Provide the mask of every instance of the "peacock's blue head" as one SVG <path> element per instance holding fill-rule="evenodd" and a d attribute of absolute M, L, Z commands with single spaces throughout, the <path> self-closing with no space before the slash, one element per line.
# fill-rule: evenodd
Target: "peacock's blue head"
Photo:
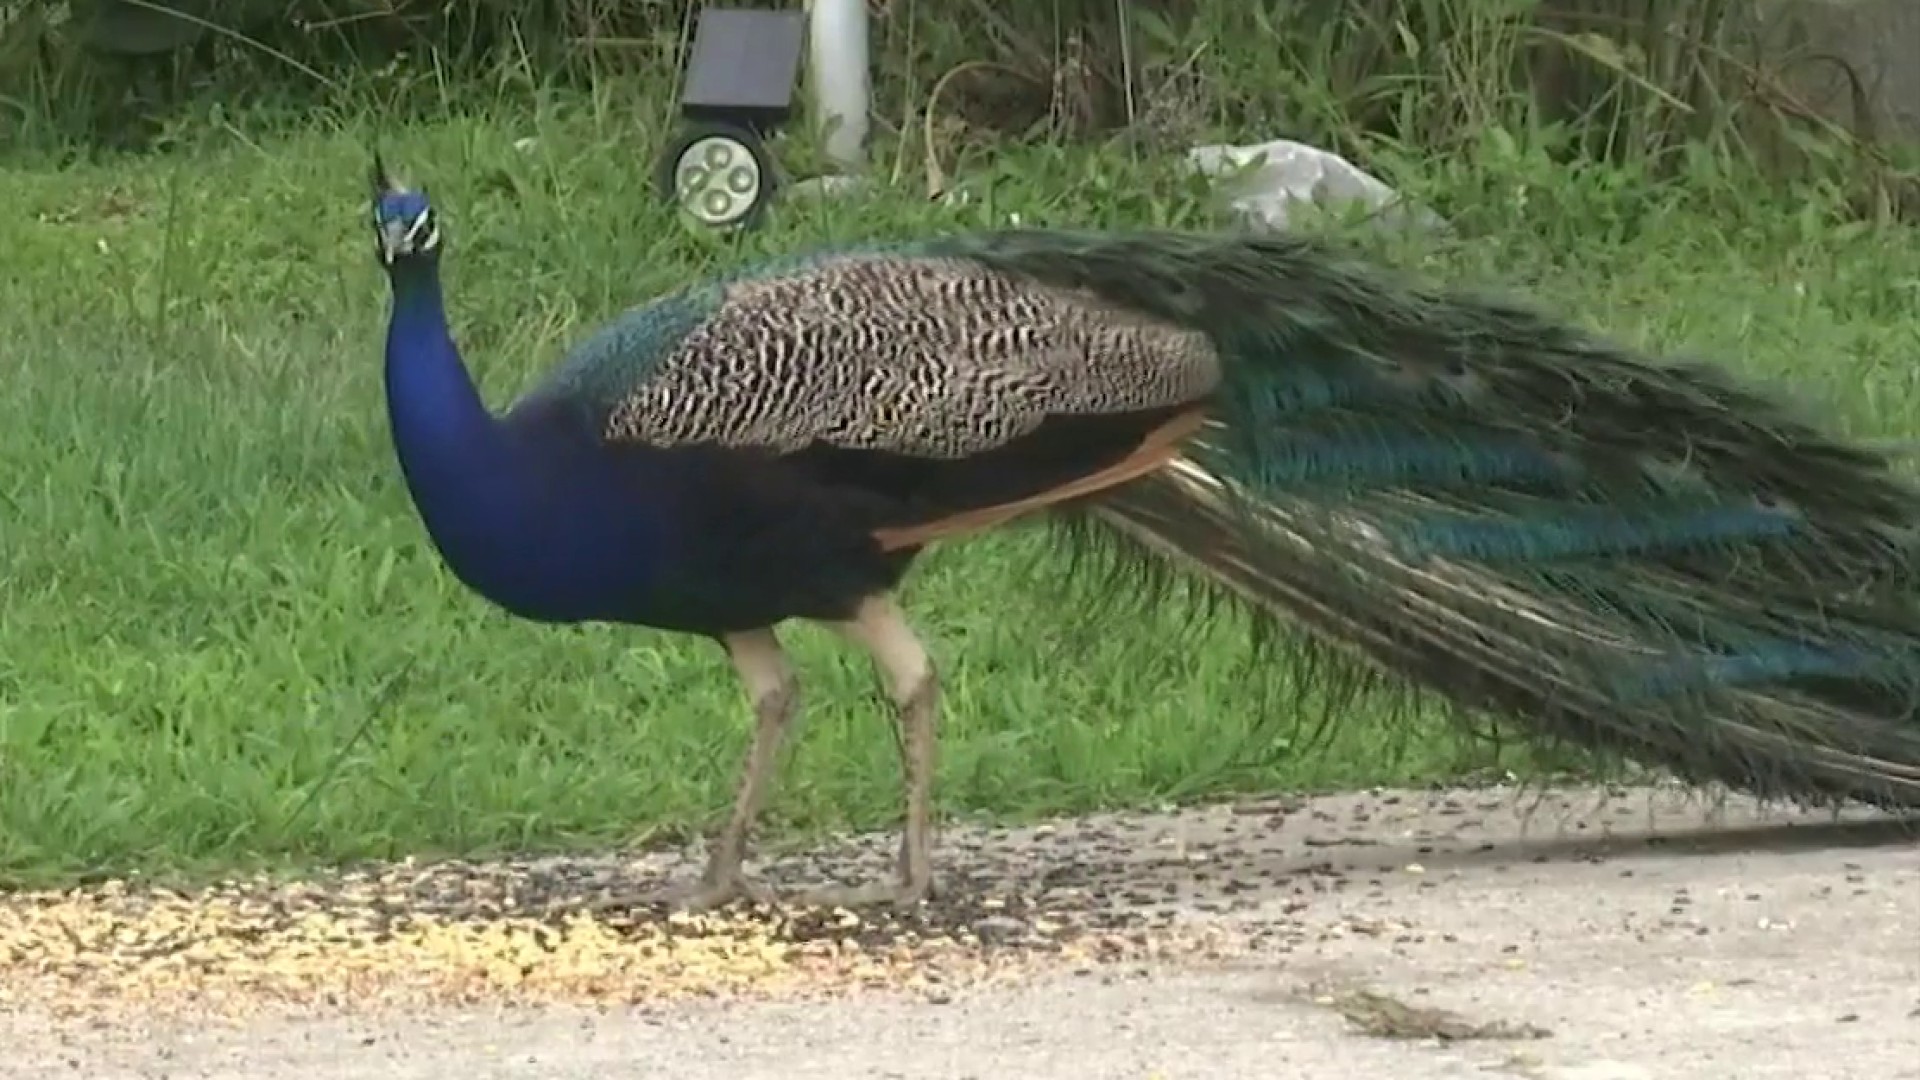
<path fill-rule="evenodd" d="M 383 266 L 391 271 L 400 267 L 436 261 L 442 249 L 442 237 L 436 214 L 424 190 L 410 190 L 397 183 L 388 172 L 380 157 L 376 152 L 371 173 L 372 199 L 372 223 L 376 238 L 376 252 Z"/>

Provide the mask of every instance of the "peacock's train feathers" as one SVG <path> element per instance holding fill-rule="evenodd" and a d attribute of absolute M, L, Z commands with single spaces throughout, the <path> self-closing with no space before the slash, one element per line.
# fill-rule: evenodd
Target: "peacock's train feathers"
<path fill-rule="evenodd" d="M 1619 347 L 1509 303 L 1402 286 L 1299 239 L 1130 238 L 1089 240 L 1003 236 L 982 242 L 984 261 L 1211 331 L 1227 361 L 1219 408 L 1179 461 L 1081 507 L 1137 553 L 1186 564 L 1263 615 L 1298 621 L 1452 703 L 1526 721 L 1535 733 L 1665 766 L 1691 781 L 1722 781 L 1762 795 L 1920 806 L 1920 614 L 1913 585 L 1920 501 L 1884 455 L 1837 442 L 1706 366 L 1657 366 Z"/>
<path fill-rule="evenodd" d="M 810 255 L 685 288 L 627 313 L 579 345 L 490 431 L 447 337 L 435 273 L 440 235 L 422 196 L 376 184 L 376 220 L 396 297 L 388 348 L 388 400 L 411 490 L 448 562 L 475 588 L 518 612 L 552 620 L 606 619 L 709 634 L 725 643 L 755 698 L 762 740 L 776 740 L 791 707 L 790 678 L 770 627 L 791 617 L 827 620 L 873 651 L 929 757 L 908 765 L 909 853 L 931 759 L 932 670 L 886 596 L 924 545 L 1044 510 L 1069 527 L 1056 535 L 1156 572 L 1127 580 L 1192 583 L 1242 606 L 1262 631 L 1296 626 L 1399 681 L 1532 732 L 1771 796 L 1920 806 L 1920 596 L 1915 576 L 1920 499 L 1882 453 L 1838 440 L 1706 366 L 1664 365 L 1512 303 L 1405 284 L 1307 239 L 1273 236 L 1012 231 Z M 708 874 L 732 882 L 762 754 L 757 743 L 738 808 Z"/>

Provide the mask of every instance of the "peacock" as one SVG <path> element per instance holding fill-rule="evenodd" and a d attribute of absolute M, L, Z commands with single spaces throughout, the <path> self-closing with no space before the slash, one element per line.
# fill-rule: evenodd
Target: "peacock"
<path fill-rule="evenodd" d="M 1251 628 L 1282 631 L 1457 712 L 1771 799 L 1920 806 L 1920 612 L 1915 603 L 1920 500 L 1885 451 L 1834 436 L 1709 364 L 1651 359 L 1518 303 L 1408 282 L 1326 241 L 1283 235 L 1011 229 L 811 252 L 686 285 L 633 308 L 582 339 L 503 415 L 489 411 L 462 361 L 443 309 L 441 217 L 424 192 L 398 184 L 375 154 L 371 221 L 392 294 L 383 375 L 391 434 L 407 490 L 441 561 L 469 590 L 514 616 L 548 625 L 599 621 L 701 636 L 718 643 L 743 684 L 755 723 L 732 808 L 697 881 L 648 899 L 695 911 L 744 899 L 911 907 L 936 894 L 930 849 L 940 675 L 894 593 L 927 546 L 1034 517 L 1071 553 L 1102 553 L 1153 603 L 1200 594 L 1239 606 Z M 874 881 L 778 898 L 742 864 L 801 695 L 776 629 L 794 619 L 824 625 L 870 654 L 898 724 L 904 812 L 895 870 Z"/>

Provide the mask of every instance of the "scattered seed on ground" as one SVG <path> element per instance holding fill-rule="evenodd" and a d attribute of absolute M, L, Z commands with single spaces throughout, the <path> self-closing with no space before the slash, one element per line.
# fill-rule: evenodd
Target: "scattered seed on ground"
<path fill-rule="evenodd" d="M 1617 800 L 1596 790 L 1558 792 L 1545 807 L 1516 808 L 1512 792 L 1491 789 L 1466 796 L 1399 795 L 1313 802 L 1258 800 L 1167 815 L 1105 814 L 1014 829 L 955 824 L 939 834 L 939 894 L 916 910 L 825 911 L 742 906 L 703 916 L 676 916 L 635 902 L 701 865 L 700 850 L 500 861 L 408 861 L 344 869 L 294 882 L 259 875 L 186 890 L 145 882 L 105 882 L 63 891 L 0 894 L 0 1010 L 26 1008 L 75 1016 L 125 1016 L 128 1010 L 234 1016 L 270 1011 L 481 1003 L 648 1004 L 691 998 L 804 999 L 880 990 L 944 999 L 967 987 L 1064 971 L 1109 976 L 1152 966 L 1248 959 L 1264 965 L 1310 940 L 1357 936 L 1417 944 L 1427 932 L 1419 926 L 1357 912 L 1321 914 L 1333 896 L 1380 894 L 1419 855 L 1422 885 L 1491 860 L 1587 859 L 1593 850 L 1635 845 L 1633 827 L 1613 841 L 1587 823 L 1695 823 L 1700 810 L 1670 793 Z M 889 873 L 898 837 L 884 831 L 766 860 L 758 875 L 781 893 Z M 1519 847 L 1488 844 L 1537 812 L 1565 821 L 1577 810 L 1577 830 L 1546 828 L 1538 841 Z M 1728 808 L 1749 826 L 1770 816 L 1753 805 Z"/>
<path fill-rule="evenodd" d="M 960 985 L 1012 977 L 1042 966 L 1090 966 L 1226 950 L 1225 934 L 1176 930 L 1147 919 L 1097 917 L 1013 897 L 973 897 L 908 913 L 744 908 L 703 915 L 537 911 L 498 897 L 499 873 L 472 876 L 469 902 L 436 910 L 407 911 L 407 899 L 426 882 L 444 898 L 457 888 L 463 866 L 402 867 L 325 883 L 289 886 L 263 881 L 229 882 L 192 893 L 135 888 L 119 883 L 62 893 L 17 895 L 0 906 L 0 1006 L 39 1005 L 70 1013 L 129 1005 L 241 1014 L 281 1005 L 391 1005 L 490 1002 L 648 1002 L 700 997 L 801 997 L 876 988 L 943 994 Z"/>
<path fill-rule="evenodd" d="M 74 1015 L 126 1009 L 240 1015 L 281 1008 L 510 1002 L 647 1003 L 698 997 L 802 998 L 879 989 L 945 997 L 958 989 L 1053 970 L 1105 971 L 1128 963 L 1226 957 L 1274 935 L 1181 918 L 1175 882 L 1208 857 L 1115 818 L 1012 831 L 957 828 L 944 835 L 943 889 L 916 910 L 820 910 L 743 904 L 705 915 L 682 915 L 620 899 L 643 897 L 698 864 L 698 853 L 495 862 L 411 861 L 350 869 L 291 883 L 262 875 L 189 890 L 120 881 L 0 897 L 0 1008 L 30 1004 Z M 891 839 L 865 836 L 773 861 L 762 872 L 780 890 L 886 872 Z M 1325 888 L 1312 867 L 1299 871 L 1304 892 Z M 1242 808 L 1235 821 L 1254 831 L 1262 821 Z M 1238 907 L 1229 895 L 1215 909 Z"/>

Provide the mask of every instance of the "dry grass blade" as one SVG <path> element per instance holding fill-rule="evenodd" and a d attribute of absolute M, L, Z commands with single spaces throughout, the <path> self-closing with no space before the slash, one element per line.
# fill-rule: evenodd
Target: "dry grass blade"
<path fill-rule="evenodd" d="M 975 60 L 959 64 L 943 73 L 932 85 L 922 112 L 922 136 L 926 192 L 929 199 L 940 199 L 948 190 L 948 180 L 945 170 L 940 163 L 940 153 L 935 132 L 940 112 L 940 102 L 943 95 L 960 77 L 976 71 L 998 71 L 1017 79 L 1031 79 L 1030 75 L 1007 65 L 986 60 Z"/>

